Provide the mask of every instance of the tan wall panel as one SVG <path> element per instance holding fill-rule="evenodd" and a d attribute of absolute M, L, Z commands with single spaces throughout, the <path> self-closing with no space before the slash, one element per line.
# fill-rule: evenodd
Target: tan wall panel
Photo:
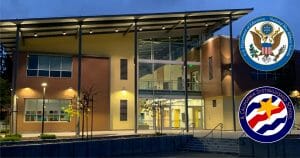
<path fill-rule="evenodd" d="M 220 123 L 223 123 L 223 97 L 221 96 L 215 96 L 217 97 L 212 97 L 206 98 L 204 99 L 204 103 L 205 121 L 205 128 L 208 129 L 212 129 L 217 125 Z M 213 107 L 213 100 L 216 100 L 216 107 Z"/>

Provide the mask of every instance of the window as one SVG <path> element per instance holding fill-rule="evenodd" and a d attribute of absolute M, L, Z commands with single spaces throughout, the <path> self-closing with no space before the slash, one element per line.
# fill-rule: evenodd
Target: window
<path fill-rule="evenodd" d="M 215 107 L 217 106 L 217 104 L 216 100 L 212 100 L 212 106 Z"/>
<path fill-rule="evenodd" d="M 71 77 L 72 71 L 72 57 L 62 56 L 57 56 L 39 55 L 29 55 L 27 65 L 27 76 L 31 76 L 48 77 Z"/>
<path fill-rule="evenodd" d="M 127 121 L 127 100 L 120 100 L 120 121 Z"/>
<path fill-rule="evenodd" d="M 257 71 L 252 71 L 250 74 L 252 79 L 256 81 L 276 81 L 283 75 L 279 72 L 274 71 L 272 72 L 267 72 L 261 71 L 255 70 Z"/>
<path fill-rule="evenodd" d="M 128 78 L 128 71 L 127 73 L 128 69 L 127 66 L 128 68 L 128 60 L 126 59 L 120 59 L 120 79 L 123 80 L 127 80 Z"/>
<path fill-rule="evenodd" d="M 70 121 L 70 119 L 66 113 L 65 114 L 63 108 L 67 108 L 71 101 L 72 100 L 64 99 L 45 99 L 45 103 L 44 120 L 47 121 Z M 42 110 L 43 100 L 41 99 L 25 99 L 25 121 L 42 121 Z"/>
<path fill-rule="evenodd" d="M 208 70 L 209 74 L 209 80 L 212 80 L 213 78 L 213 64 L 212 57 L 213 56 L 209 57 L 208 62 L 209 67 L 208 65 L 209 72 Z"/>

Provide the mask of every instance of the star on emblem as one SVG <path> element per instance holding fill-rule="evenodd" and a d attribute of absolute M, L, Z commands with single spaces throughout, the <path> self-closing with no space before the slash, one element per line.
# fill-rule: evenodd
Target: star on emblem
<path fill-rule="evenodd" d="M 270 97 L 266 102 L 262 101 L 260 101 L 260 105 L 261 105 L 260 109 L 258 109 L 258 112 L 263 111 L 265 111 L 268 117 L 269 120 L 271 113 L 272 109 L 273 110 L 279 107 L 273 105 L 272 102 L 272 97 Z"/>

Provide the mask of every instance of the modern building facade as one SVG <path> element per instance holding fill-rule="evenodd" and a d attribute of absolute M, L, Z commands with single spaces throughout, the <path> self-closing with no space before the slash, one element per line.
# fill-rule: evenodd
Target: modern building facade
<path fill-rule="evenodd" d="M 241 98 L 249 90 L 259 85 L 259 81 L 240 74 L 244 72 L 251 74 L 255 72 L 244 63 L 239 55 L 237 41 L 232 38 L 232 22 L 249 13 L 253 9 L 237 9 L 235 10 L 224 10 L 159 14 L 130 15 L 101 17 L 79 17 L 43 19 L 33 19 L 10 21 L 1 21 L 1 42 L 9 53 L 13 54 L 14 64 L 12 87 L 11 129 L 16 132 L 40 132 L 41 128 L 43 100 L 45 103 L 45 132 L 79 131 L 79 127 L 84 125 L 85 129 L 102 130 L 130 130 L 185 129 L 193 128 L 198 129 L 211 129 L 220 123 L 224 124 L 224 129 L 229 130 L 240 129 L 235 115 Z M 88 109 L 83 115 L 81 108 L 83 96 L 87 91 L 92 93 Z M 213 36 L 214 32 L 226 25 L 230 26 L 228 32 L 231 37 Z M 41 85 L 45 81 L 47 86 L 44 94 Z M 74 115 L 69 115 L 68 110 L 75 110 Z"/>

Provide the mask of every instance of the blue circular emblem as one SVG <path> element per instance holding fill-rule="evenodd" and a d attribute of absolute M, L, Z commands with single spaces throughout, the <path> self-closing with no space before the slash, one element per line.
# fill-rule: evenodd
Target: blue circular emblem
<path fill-rule="evenodd" d="M 251 91 L 245 96 L 241 102 L 239 110 L 239 121 L 241 126 L 244 131 L 249 137 L 255 141 L 263 143 L 270 143 L 278 141 L 285 137 L 289 132 L 293 126 L 294 122 L 295 113 L 293 104 L 289 97 L 282 91 L 274 87 L 264 86 L 255 89 Z"/>
<path fill-rule="evenodd" d="M 286 23 L 279 19 L 275 17 L 271 16 L 262 16 L 254 19 L 247 23 L 247 24 L 242 31 L 239 41 L 239 46 L 241 55 L 245 62 L 251 67 L 257 70 L 264 71 L 273 71 L 278 69 L 284 66 L 289 60 L 292 56 L 294 51 L 294 40 L 293 35 L 290 29 Z"/>

